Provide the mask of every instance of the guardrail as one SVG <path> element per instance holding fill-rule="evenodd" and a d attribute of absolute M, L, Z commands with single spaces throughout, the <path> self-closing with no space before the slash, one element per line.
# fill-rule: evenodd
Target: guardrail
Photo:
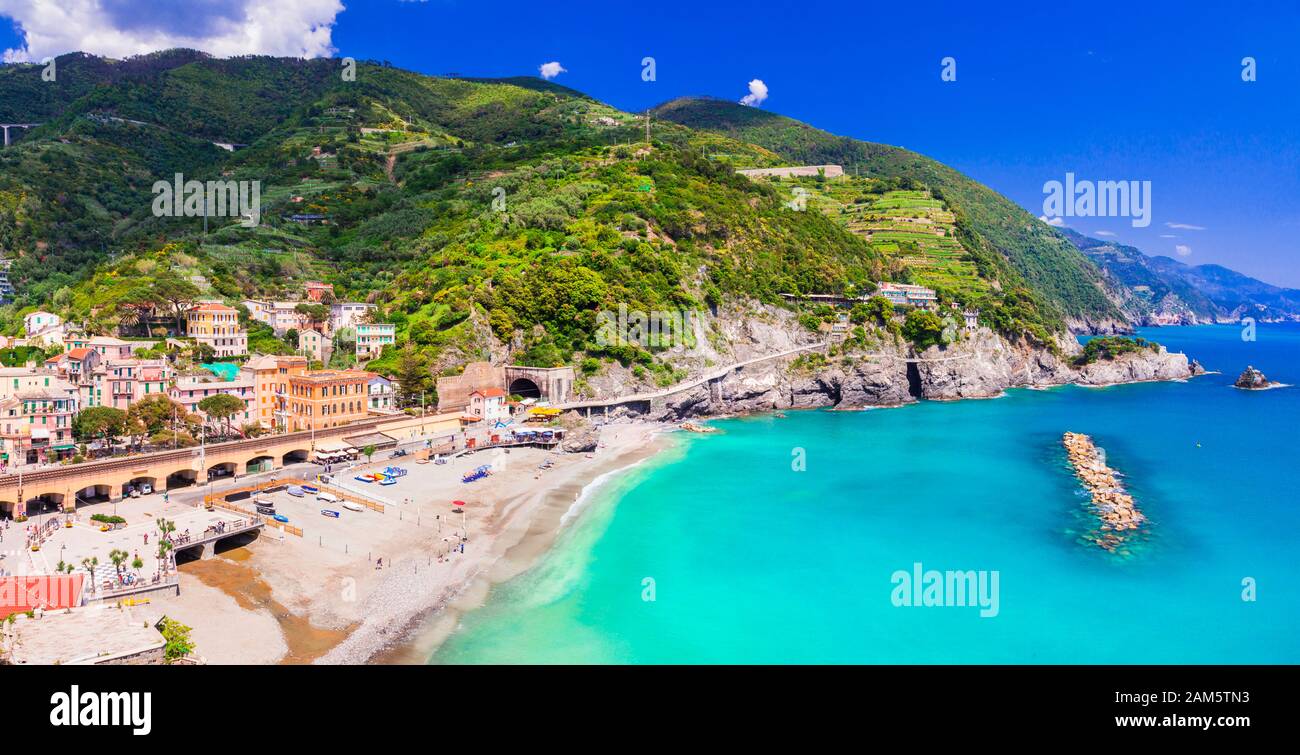
<path fill-rule="evenodd" d="M 29 472 L 0 475 L 0 488 L 16 487 L 21 479 L 24 485 L 55 479 L 70 473 L 81 474 L 99 472 L 108 472 L 160 462 L 167 462 L 191 459 L 199 455 L 200 446 L 170 451 L 161 451 L 123 457 L 116 457 L 73 465 L 65 465 Z M 207 454 L 216 454 L 243 449 L 255 449 L 271 444 L 280 444 L 292 441 L 309 440 L 313 437 L 312 430 L 211 444 L 206 445 Z M 374 417 L 338 427 L 319 429 L 314 432 L 314 437 L 320 438 L 350 435 L 377 425 L 393 421 L 391 417 Z"/>

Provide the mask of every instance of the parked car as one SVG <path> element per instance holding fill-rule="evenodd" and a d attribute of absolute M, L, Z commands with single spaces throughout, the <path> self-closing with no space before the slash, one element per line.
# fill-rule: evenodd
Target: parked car
<path fill-rule="evenodd" d="M 143 495 L 151 495 L 154 491 L 152 485 L 149 483 L 142 483 L 139 488 L 140 493 Z"/>

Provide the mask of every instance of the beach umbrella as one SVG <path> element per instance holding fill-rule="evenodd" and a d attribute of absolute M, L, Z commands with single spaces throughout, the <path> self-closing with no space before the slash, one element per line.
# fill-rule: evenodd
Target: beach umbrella
<path fill-rule="evenodd" d="M 453 509 L 458 509 L 467 505 L 465 501 L 457 500 L 452 502 Z"/>

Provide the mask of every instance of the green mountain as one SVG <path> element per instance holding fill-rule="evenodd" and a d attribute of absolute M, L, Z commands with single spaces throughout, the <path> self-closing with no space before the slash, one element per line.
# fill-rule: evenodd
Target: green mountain
<path fill-rule="evenodd" d="M 1300 321 L 1300 291 L 1271 285 L 1221 266 L 1212 264 L 1191 266 L 1169 257 L 1147 255 L 1134 247 L 1085 236 L 1070 229 L 1061 229 L 1068 239 L 1092 259 L 1120 284 L 1133 292 L 1124 307 L 1134 321 L 1145 323 L 1203 323 L 1238 320 L 1244 316 L 1266 321 Z"/>
<path fill-rule="evenodd" d="M 581 364 L 586 372 L 616 359 L 649 383 L 672 383 L 681 370 L 662 350 L 596 343 L 597 311 L 620 306 L 647 311 L 738 305 L 758 317 L 757 304 L 788 308 L 787 293 L 857 294 L 887 279 L 933 286 L 944 303 L 981 309 L 981 320 L 1006 334 L 1048 344 L 1071 323 L 1121 320 L 1095 267 L 1059 235 L 991 190 L 931 160 L 894 148 L 841 139 L 778 116 L 710 101 L 679 101 L 659 109 L 647 145 L 644 120 L 561 86 L 535 79 L 472 80 L 431 77 L 363 61 L 349 79 L 335 60 L 219 59 L 181 49 L 118 62 L 79 54 L 58 58 L 56 82 L 45 82 L 37 65 L 0 66 L 0 118 L 45 124 L 0 153 L 0 254 L 9 259 L 18 300 L 0 311 L 0 332 L 19 333 L 22 313 L 40 305 L 102 332 L 142 331 L 141 310 L 171 311 L 195 298 L 293 297 L 307 279 L 331 282 L 339 300 L 371 300 L 398 329 L 399 345 L 374 365 L 414 384 L 473 359 L 504 356 L 533 365 Z M 190 180 L 260 182 L 260 224 L 245 228 L 238 217 L 156 217 L 153 185 L 178 173 Z M 861 168 L 862 177 L 767 180 L 740 176 L 736 168 L 808 162 L 842 162 Z M 789 192 L 804 187 L 815 212 L 792 211 Z M 828 314 L 803 313 L 805 326 L 821 328 Z M 278 348 L 268 333 L 255 334 L 266 350 Z"/>
<path fill-rule="evenodd" d="M 735 103 L 705 98 L 682 98 L 664 104 L 653 110 L 654 116 L 697 129 L 708 130 L 765 147 L 789 161 L 801 164 L 839 164 L 852 173 L 881 178 L 902 177 L 928 188 L 951 207 L 968 244 L 992 273 L 1000 258 L 1006 261 L 1023 282 L 1044 298 L 1049 305 L 1071 320 L 1091 322 L 1124 321 L 1124 317 L 1112 301 L 1100 271 L 1054 230 L 999 193 L 934 160 L 904 149 L 837 136 L 781 115 Z"/>

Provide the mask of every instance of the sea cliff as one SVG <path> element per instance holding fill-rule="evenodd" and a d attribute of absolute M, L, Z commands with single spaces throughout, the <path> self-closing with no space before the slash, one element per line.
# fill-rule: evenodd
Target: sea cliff
<path fill-rule="evenodd" d="M 1134 382 L 1180 380 L 1203 373 L 1201 366 L 1181 353 L 1172 353 L 1159 346 L 1080 365 L 1075 361 L 1082 349 L 1072 337 L 1063 336 L 1052 348 L 1023 339 L 1012 340 L 984 327 L 963 332 L 952 344 L 931 347 L 918 353 L 902 340 L 883 336 L 867 347 L 848 347 L 841 341 L 827 354 L 824 349 L 812 349 L 799 355 L 747 365 L 720 378 L 667 396 L 651 404 L 649 412 L 632 404 L 611 411 L 620 414 L 642 414 L 656 420 L 675 421 L 690 417 L 738 414 L 794 408 L 832 407 L 838 409 L 898 406 L 920 400 L 949 400 L 996 397 L 1009 388 L 1065 385 L 1102 386 Z M 769 316 L 731 320 L 718 317 L 712 327 L 729 348 L 725 354 L 701 340 L 710 363 L 716 365 L 817 342 L 806 330 L 800 332 L 784 315 L 769 310 Z M 624 386 L 623 396 L 635 392 Z"/>

